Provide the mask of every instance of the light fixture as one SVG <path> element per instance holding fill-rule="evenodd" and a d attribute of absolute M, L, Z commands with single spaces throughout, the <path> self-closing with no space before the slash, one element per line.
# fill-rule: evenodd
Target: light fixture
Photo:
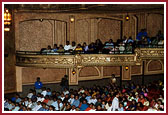
<path fill-rule="evenodd" d="M 75 20 L 75 17 L 74 16 L 70 16 L 70 21 L 72 24 Z"/>
<path fill-rule="evenodd" d="M 11 28 L 8 27 L 4 28 L 4 31 L 10 31 L 10 29 Z"/>
<path fill-rule="evenodd" d="M 8 9 L 6 8 L 5 7 L 4 16 L 4 31 L 10 31 L 10 27 L 9 27 L 11 24 L 11 19 L 12 21 L 11 16 L 11 15 Z"/>
<path fill-rule="evenodd" d="M 73 68 L 72 73 L 73 75 L 77 73 L 76 72 Z"/>
<path fill-rule="evenodd" d="M 130 18 L 128 14 L 128 12 L 125 18 L 127 22 Z"/>
<path fill-rule="evenodd" d="M 39 19 L 40 22 L 44 21 L 42 20 L 44 19 Z"/>
<path fill-rule="evenodd" d="M 125 66 L 125 67 L 126 72 L 129 68 L 128 66 Z"/>

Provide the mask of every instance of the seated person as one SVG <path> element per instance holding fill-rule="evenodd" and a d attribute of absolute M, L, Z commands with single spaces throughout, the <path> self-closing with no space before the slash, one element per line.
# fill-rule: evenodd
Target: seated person
<path fill-rule="evenodd" d="M 83 50 L 81 44 L 78 44 L 76 48 L 75 49 L 76 54 L 77 53 L 81 53 Z"/>
<path fill-rule="evenodd" d="M 65 51 L 63 45 L 60 45 L 58 50 L 56 51 L 59 53 L 64 53 Z"/>
<path fill-rule="evenodd" d="M 159 30 L 156 36 L 156 37 L 160 38 L 164 38 L 164 36 L 161 32 L 161 30 Z"/>
<path fill-rule="evenodd" d="M 69 41 L 66 41 L 66 46 L 65 44 L 64 49 L 66 52 L 70 50 L 72 46 L 70 45 Z"/>
<path fill-rule="evenodd" d="M 72 43 L 71 49 L 70 47 L 71 50 L 75 50 L 76 46 L 76 42 L 74 40 Z"/>
<path fill-rule="evenodd" d="M 164 43 L 164 39 L 163 38 L 159 38 L 158 45 L 158 47 L 161 47 L 159 48 L 163 47 Z"/>
<path fill-rule="evenodd" d="M 109 53 L 111 54 L 115 54 L 119 53 L 119 46 L 116 46 L 110 50 Z"/>
<path fill-rule="evenodd" d="M 146 29 L 141 29 L 141 30 L 138 34 L 136 38 L 136 41 L 141 41 L 142 37 L 143 36 L 147 37 L 147 34 Z"/>
<path fill-rule="evenodd" d="M 103 45 L 100 39 L 97 39 L 95 42 L 96 53 L 101 52 L 102 52 Z"/>
<path fill-rule="evenodd" d="M 109 42 L 105 43 L 105 44 L 104 48 L 107 49 L 109 49 L 114 48 L 114 44 L 112 39 L 110 39 Z"/>
<path fill-rule="evenodd" d="M 104 47 L 103 48 L 103 53 L 109 53 L 109 51 L 113 50 L 114 46 L 113 40 L 111 39 L 110 38 L 109 42 L 106 42 Z"/>
<path fill-rule="evenodd" d="M 87 53 L 88 49 L 88 46 L 85 41 L 82 46 L 84 53 Z"/>
<path fill-rule="evenodd" d="M 119 49 L 120 53 L 124 53 L 125 49 L 125 44 L 121 42 L 119 45 Z"/>
<path fill-rule="evenodd" d="M 131 35 L 128 39 L 127 43 L 128 43 L 132 42 L 133 44 L 134 40 L 133 41 Z"/>
<path fill-rule="evenodd" d="M 148 46 L 151 42 L 150 38 L 145 36 L 142 36 L 141 43 L 141 47 L 148 47 Z"/>
<path fill-rule="evenodd" d="M 88 48 L 88 53 L 95 53 L 95 48 L 96 50 L 95 45 L 93 42 L 88 46 L 89 50 Z"/>
<path fill-rule="evenodd" d="M 126 45 L 126 53 L 133 53 L 133 49 L 132 42 L 130 42 L 130 43 Z"/>
<path fill-rule="evenodd" d="M 58 49 L 57 44 L 54 44 L 54 46 L 52 50 L 52 52 L 57 52 Z"/>
<path fill-rule="evenodd" d="M 44 50 L 41 49 L 42 52 L 51 52 L 51 50 L 52 50 L 50 45 L 48 45 L 47 49 L 42 49 Z"/>

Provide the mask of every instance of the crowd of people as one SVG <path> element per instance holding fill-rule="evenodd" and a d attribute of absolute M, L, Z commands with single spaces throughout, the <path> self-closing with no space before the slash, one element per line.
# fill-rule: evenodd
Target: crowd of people
<path fill-rule="evenodd" d="M 114 83 L 109 83 L 109 85 L 103 86 L 94 85 L 92 88 L 82 87 L 81 86 L 78 90 L 70 89 L 68 88 L 70 87 L 65 87 L 60 91 L 51 90 L 50 88 L 43 87 L 43 85 L 39 78 L 38 77 L 35 83 L 35 89 L 30 89 L 30 91 L 28 92 L 26 97 L 20 97 L 18 93 L 13 97 L 10 99 L 5 97 L 4 102 L 4 110 L 7 111 L 163 111 L 164 109 L 164 85 L 163 81 L 155 81 L 146 85 L 136 85 L 133 83 L 128 83 L 128 85 L 123 85 L 122 87 L 118 86 Z M 62 79 L 63 83 L 61 83 L 61 86 L 66 84 L 66 76 Z"/>
<path fill-rule="evenodd" d="M 82 44 L 77 44 L 77 46 L 75 40 L 74 42 L 73 40 L 71 45 L 69 41 L 66 41 L 66 45 L 65 46 L 61 45 L 57 46 L 57 44 L 54 44 L 53 49 L 49 44 L 47 48 L 43 48 L 41 49 L 41 53 L 52 52 L 63 53 L 67 52 L 74 53 L 84 53 L 93 54 L 98 53 L 109 54 L 113 54 L 134 53 L 134 49 L 137 47 L 163 47 L 164 42 L 163 35 L 160 30 L 155 37 L 148 37 L 148 33 L 147 35 L 146 29 L 142 29 L 137 35 L 136 40 L 133 40 L 132 37 L 128 37 L 128 39 L 125 35 L 122 39 L 119 39 L 115 42 L 113 42 L 113 39 L 109 39 L 109 41 L 104 43 L 99 39 L 98 38 L 95 42 L 91 42 L 89 45 L 85 42 L 81 45 Z"/>

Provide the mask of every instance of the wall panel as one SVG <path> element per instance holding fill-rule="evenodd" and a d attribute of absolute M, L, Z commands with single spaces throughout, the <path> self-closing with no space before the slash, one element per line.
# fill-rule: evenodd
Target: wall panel
<path fill-rule="evenodd" d="M 118 38 L 119 40 L 121 37 L 121 21 L 114 20 L 110 19 L 101 19 L 98 24 L 98 39 L 101 39 L 103 43 L 107 41 L 109 41 L 109 39 L 113 39 L 114 42 L 116 42 Z"/>
<path fill-rule="evenodd" d="M 40 77 L 42 82 L 47 82 L 45 83 L 50 82 L 48 83 L 52 82 L 55 83 L 53 82 L 61 81 L 61 79 L 66 73 L 66 69 L 50 69 L 34 68 L 23 68 L 22 71 L 22 83 L 25 84 L 33 83 L 35 82 L 37 77 Z"/>

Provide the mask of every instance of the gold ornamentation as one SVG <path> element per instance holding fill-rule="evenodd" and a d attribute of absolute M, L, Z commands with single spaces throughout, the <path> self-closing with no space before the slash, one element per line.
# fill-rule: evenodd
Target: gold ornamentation
<path fill-rule="evenodd" d="M 140 65 L 142 60 L 145 59 L 163 59 L 164 57 L 164 49 L 162 48 L 138 48 L 136 49 L 135 50 L 135 54 L 115 55 L 117 54 L 110 55 L 112 54 L 85 54 L 67 55 L 33 55 L 17 54 L 16 57 L 16 65 L 21 66 L 22 66 L 41 67 L 47 66 L 48 67 L 55 67 L 59 68 L 62 67 L 67 68 L 71 67 L 76 68 L 80 68 L 84 66 L 100 66 L 115 65 L 119 66 L 124 65 Z"/>

